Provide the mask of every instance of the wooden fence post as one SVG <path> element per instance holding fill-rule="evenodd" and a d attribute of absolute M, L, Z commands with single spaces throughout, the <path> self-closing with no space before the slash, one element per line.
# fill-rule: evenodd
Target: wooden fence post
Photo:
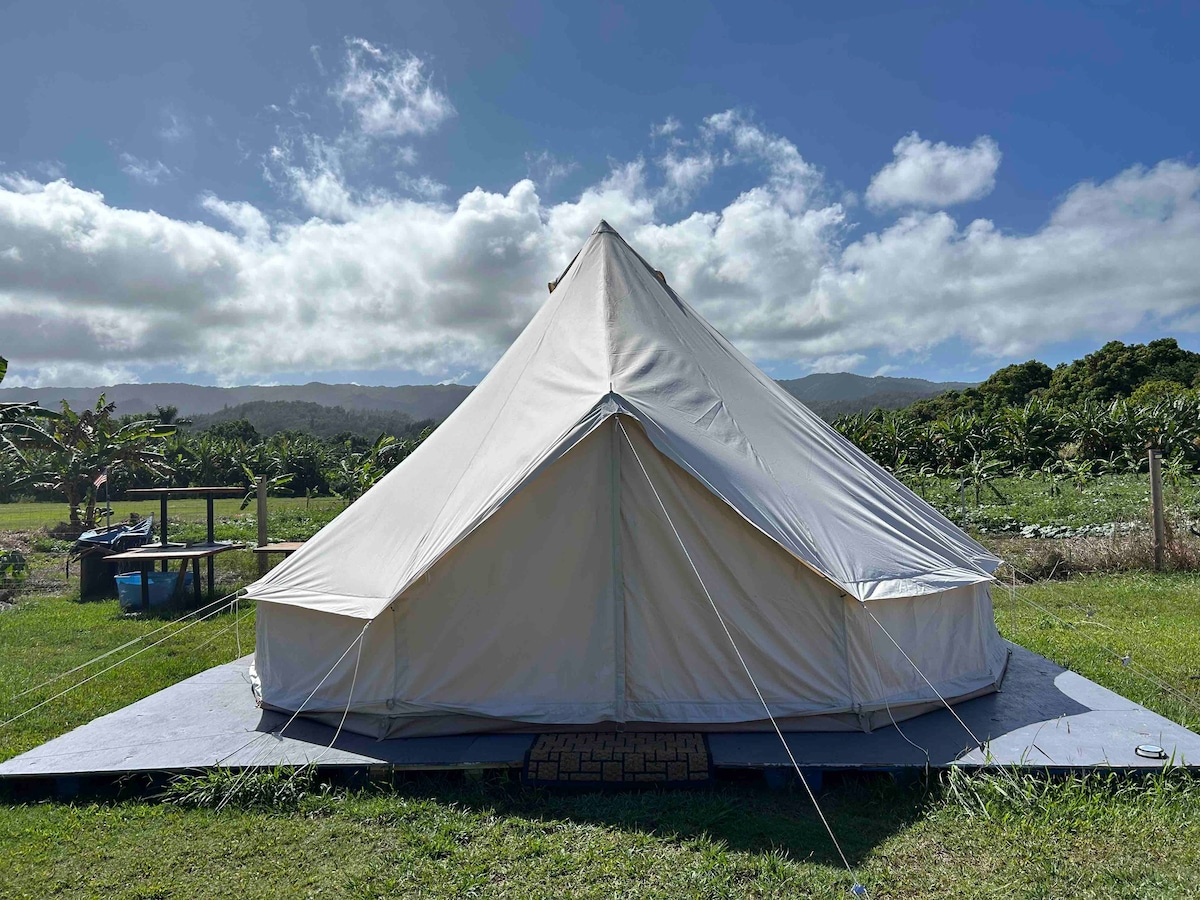
<path fill-rule="evenodd" d="M 267 489 L 268 479 L 263 476 L 258 479 L 257 488 L 257 542 L 259 547 L 265 546 L 268 542 L 267 517 Z M 260 577 L 266 574 L 268 570 L 268 553 L 257 553 L 258 572 Z"/>
<path fill-rule="evenodd" d="M 1165 541 L 1165 534 L 1161 474 L 1161 451 L 1154 449 L 1149 449 L 1148 454 L 1153 520 L 1153 546 L 1155 571 L 1160 571 L 1162 567 Z"/>

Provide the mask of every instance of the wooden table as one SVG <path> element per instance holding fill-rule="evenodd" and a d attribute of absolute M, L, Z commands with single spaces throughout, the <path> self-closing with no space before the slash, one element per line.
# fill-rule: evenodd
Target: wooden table
<path fill-rule="evenodd" d="M 214 532 L 214 500 L 218 497 L 244 496 L 246 490 L 240 487 L 224 486 L 197 486 L 193 487 L 167 487 L 127 490 L 126 497 L 156 497 L 160 498 L 160 531 L 161 539 L 158 548 L 165 549 L 171 546 L 168 541 L 168 498 L 203 497 L 207 500 L 207 525 L 206 542 L 210 545 L 217 544 Z M 214 563 L 211 555 L 207 559 L 207 574 L 210 591 L 214 582 Z M 161 559 L 163 571 L 167 571 L 167 561 L 178 557 L 165 557 Z"/>
<path fill-rule="evenodd" d="M 176 587 L 176 592 L 183 585 L 189 561 L 192 567 L 194 598 L 198 606 L 202 598 L 200 583 L 199 563 L 201 559 L 208 559 L 209 590 L 213 591 L 213 559 L 217 554 L 231 550 L 242 549 L 245 545 L 225 542 L 210 542 L 191 546 L 175 544 L 166 546 L 149 545 L 105 557 L 107 562 L 137 562 L 141 573 L 141 595 L 143 611 L 148 613 L 150 608 L 148 575 L 155 561 L 162 561 L 165 572 L 167 561 L 174 560 L 181 561 Z"/>
<path fill-rule="evenodd" d="M 286 542 L 276 542 L 254 547 L 252 548 L 255 553 L 267 554 L 272 553 L 281 553 L 287 556 L 297 551 L 304 545 L 305 541 L 290 541 Z"/>

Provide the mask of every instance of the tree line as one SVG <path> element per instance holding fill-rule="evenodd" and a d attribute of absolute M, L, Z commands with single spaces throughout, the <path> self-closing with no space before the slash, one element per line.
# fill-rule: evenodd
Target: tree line
<path fill-rule="evenodd" d="M 905 409 L 839 416 L 832 424 L 849 440 L 922 493 L 930 478 L 951 477 L 973 485 L 977 501 L 999 476 L 1038 474 L 1057 484 L 1067 481 L 1081 487 L 1102 474 L 1144 471 L 1148 447 L 1163 451 L 1167 478 L 1186 478 L 1200 468 L 1200 355 L 1182 349 L 1170 338 L 1142 345 L 1111 342 L 1093 354 L 1053 369 L 1037 360 L 1004 367 L 980 385 L 915 403 Z M 0 503 L 26 497 L 67 501 L 70 525 L 83 528 L 94 523 L 97 503 L 96 479 L 104 472 L 112 498 L 131 488 L 152 486 L 235 485 L 248 488 L 265 476 L 276 493 L 293 496 L 336 494 L 352 502 L 417 448 L 432 429 L 432 423 L 403 423 L 403 434 L 382 433 L 374 440 L 349 432 L 322 437 L 302 431 L 283 431 L 264 437 L 248 419 L 225 420 L 197 430 L 172 407 L 159 407 L 152 416 L 122 416 L 102 397 L 93 407 L 77 411 L 64 402 L 57 411 L 20 403 L 0 404 Z M 0 381 L 6 364 L 0 358 Z"/>
<path fill-rule="evenodd" d="M 421 443 L 433 427 L 427 423 L 414 423 L 422 429 L 399 435 L 382 433 L 373 441 L 350 431 L 324 439 L 304 432 L 284 431 L 263 438 L 248 419 L 221 422 L 196 432 L 174 407 L 159 407 L 153 416 L 117 415 L 116 406 L 101 397 L 93 407 L 75 411 L 65 401 L 56 411 L 28 403 L 0 403 L 0 503 L 23 499 L 66 501 L 69 524 L 76 529 L 94 526 L 101 497 L 121 498 L 132 487 L 209 485 L 250 487 L 266 476 L 274 493 L 286 496 L 338 495 L 351 502 L 402 461 Z M 0 381 L 8 364 L 0 357 Z M 104 474 L 105 489 L 96 486 Z"/>
<path fill-rule="evenodd" d="M 1002 368 L 977 387 L 943 394 L 898 410 L 840 416 L 832 425 L 855 445 L 923 493 L 928 479 L 951 476 L 974 486 L 976 501 L 995 477 L 1038 474 L 1056 483 L 1070 482 L 1081 488 L 1102 474 L 1145 472 L 1149 448 L 1163 452 L 1167 479 L 1187 478 L 1200 468 L 1200 354 L 1184 350 L 1171 338 L 1140 345 L 1111 342 L 1092 354 L 1054 369 L 1035 360 Z"/>

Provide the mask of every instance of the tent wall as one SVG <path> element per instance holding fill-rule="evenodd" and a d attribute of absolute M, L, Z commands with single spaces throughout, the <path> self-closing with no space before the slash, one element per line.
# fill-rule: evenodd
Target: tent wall
<path fill-rule="evenodd" d="M 394 702 L 395 658 L 393 615 L 390 609 L 370 623 L 362 642 L 361 658 L 356 645 L 334 669 L 335 663 L 355 641 L 368 623 L 361 619 L 281 604 L 259 601 L 256 616 L 256 653 L 252 673 L 256 690 L 266 705 L 292 713 L 302 706 L 305 714 L 337 712 L 338 718 L 345 709 L 354 681 L 353 708 L 371 715 L 387 715 Z M 359 667 L 357 679 L 353 676 L 357 660 Z"/>
<path fill-rule="evenodd" d="M 1007 665 L 1008 651 L 995 626 L 989 585 L 981 584 L 918 597 L 856 603 L 850 614 L 846 657 L 856 691 L 866 710 L 892 709 L 936 697 L 921 676 L 925 675 L 944 698 L 961 698 L 998 684 Z M 888 635 L 904 650 L 902 654 Z"/>
<path fill-rule="evenodd" d="M 775 716 L 851 710 L 855 701 L 844 654 L 846 610 L 854 601 L 774 544 L 699 483 L 654 448 L 637 425 L 628 420 L 618 432 L 621 455 L 621 558 L 626 591 L 628 717 L 677 723 L 762 720 L 764 711 L 680 543 L 680 537 Z M 671 519 L 665 518 L 658 497 Z"/>
<path fill-rule="evenodd" d="M 396 603 L 397 715 L 420 715 L 432 712 L 478 714 L 540 722 L 597 721 L 614 715 L 615 644 L 614 637 L 610 466 L 607 435 L 601 429 L 585 439 L 460 544 Z"/>
<path fill-rule="evenodd" d="M 680 544 L 682 540 L 774 714 L 793 728 L 869 728 L 880 723 L 872 711 L 888 708 L 897 719 L 925 710 L 937 698 L 857 601 L 809 569 L 654 448 L 633 419 L 612 417 L 557 461 L 468 536 L 386 610 L 368 629 L 349 728 L 375 734 L 423 734 L 621 722 L 715 728 L 756 727 L 765 721 L 762 707 Z M 989 690 L 1003 671 L 1004 649 L 994 628 L 986 585 L 918 597 L 871 601 L 872 611 L 948 699 Z M 271 603 L 260 603 L 258 676 L 264 703 L 294 710 L 359 632 L 364 620 Z M 345 708 L 354 655 L 350 654 L 306 709 L 337 718 Z"/>

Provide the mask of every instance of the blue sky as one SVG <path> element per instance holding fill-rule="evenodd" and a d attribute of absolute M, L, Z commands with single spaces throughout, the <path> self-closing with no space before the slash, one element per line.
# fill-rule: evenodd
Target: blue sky
<path fill-rule="evenodd" d="M 1200 350 L 1200 218 L 1196 153 L 1199 14 L 1182 5 L 972 4 L 630 4 L 73 4 L 13 2 L 0 18 L 0 346 L 14 383 L 94 383 L 113 380 L 412 382 L 479 379 L 544 298 L 544 288 L 603 214 L 721 329 L 777 378 L 837 369 L 959 379 L 978 378 L 1014 359 L 1069 360 L 1109 339 L 1140 340 L 1170 334 Z"/>

